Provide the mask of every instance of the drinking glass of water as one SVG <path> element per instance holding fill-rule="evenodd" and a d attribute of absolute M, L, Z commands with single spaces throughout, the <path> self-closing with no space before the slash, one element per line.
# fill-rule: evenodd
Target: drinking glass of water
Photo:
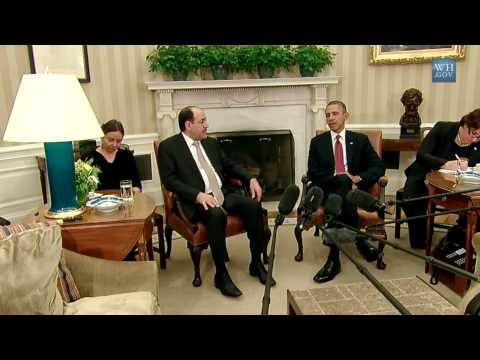
<path fill-rule="evenodd" d="M 132 181 L 130 180 L 121 180 L 120 183 L 120 194 L 121 198 L 125 201 L 133 201 L 133 192 Z"/>

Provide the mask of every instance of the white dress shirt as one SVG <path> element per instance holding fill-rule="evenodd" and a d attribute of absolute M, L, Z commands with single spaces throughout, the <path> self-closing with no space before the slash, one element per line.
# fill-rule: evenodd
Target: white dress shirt
<path fill-rule="evenodd" d="M 203 180 L 205 184 L 205 193 L 211 193 L 212 189 L 209 182 L 208 177 L 205 171 L 201 166 L 198 159 L 196 147 L 194 145 L 195 140 L 192 139 L 182 131 L 182 134 L 195 161 L 196 164 L 201 174 Z M 208 163 L 212 168 L 219 185 L 220 189 L 222 188 L 222 182 L 214 167 L 212 165 L 200 141 L 200 148 L 204 157 Z"/>
<path fill-rule="evenodd" d="M 337 139 L 337 135 L 341 135 L 339 140 L 342 145 L 343 151 L 343 157 L 344 161 L 345 171 L 348 171 L 347 160 L 346 148 L 346 144 L 345 137 L 346 129 L 344 128 L 340 133 L 336 133 L 332 131 L 330 131 L 330 132 L 332 139 L 332 146 L 334 158 L 334 162 L 335 160 L 335 147 Z M 334 176 L 335 175 L 337 175 L 335 170 Z"/>

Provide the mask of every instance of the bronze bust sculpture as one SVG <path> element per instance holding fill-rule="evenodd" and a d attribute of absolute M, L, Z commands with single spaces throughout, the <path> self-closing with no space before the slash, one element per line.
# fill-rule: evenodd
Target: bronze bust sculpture
<path fill-rule="evenodd" d="M 405 137 L 409 138 L 414 137 L 420 137 L 420 131 L 421 119 L 418 110 L 419 105 L 422 103 L 423 99 L 422 94 L 419 90 L 414 88 L 410 88 L 405 91 L 401 97 L 401 101 L 405 108 L 405 111 L 401 118 L 399 123 L 401 127 L 401 138 Z"/>

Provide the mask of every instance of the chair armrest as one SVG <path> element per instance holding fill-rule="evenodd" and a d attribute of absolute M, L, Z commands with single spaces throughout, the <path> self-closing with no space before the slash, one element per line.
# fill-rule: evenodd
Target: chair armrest
<path fill-rule="evenodd" d="M 173 192 L 173 202 L 175 205 L 178 214 L 181 218 L 183 222 L 187 225 L 194 234 L 196 233 L 198 229 L 197 225 L 191 222 L 185 214 L 181 203 L 178 199 L 177 195 Z"/>
<path fill-rule="evenodd" d="M 388 178 L 387 176 L 383 176 L 379 178 L 378 182 L 379 186 L 385 188 L 387 186 L 388 182 Z"/>
<path fill-rule="evenodd" d="M 385 189 L 388 183 L 388 178 L 387 176 L 383 176 L 379 178 L 378 183 L 380 187 L 380 190 L 379 199 L 381 202 L 385 202 Z"/>
<path fill-rule="evenodd" d="M 115 261 L 96 258 L 81 254 L 65 249 L 63 249 L 67 266 L 73 276 L 75 283 L 79 290 L 81 297 L 91 297 L 138 291 L 149 291 L 159 300 L 158 268 L 156 261 Z"/>
<path fill-rule="evenodd" d="M 301 179 L 302 185 L 302 189 L 300 197 L 300 201 L 297 210 L 297 214 L 303 209 L 304 201 L 307 189 L 310 182 L 309 178 L 307 175 L 303 175 Z"/>

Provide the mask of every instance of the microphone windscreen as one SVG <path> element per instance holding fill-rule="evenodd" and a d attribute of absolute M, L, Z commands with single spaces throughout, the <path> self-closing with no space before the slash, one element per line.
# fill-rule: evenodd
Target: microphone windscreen
<path fill-rule="evenodd" d="M 366 192 L 361 190 L 355 189 L 357 190 L 352 190 L 348 192 L 346 196 L 346 200 L 350 202 L 354 205 L 364 210 L 369 211 L 375 211 L 376 209 L 377 200 L 373 196 Z"/>
<path fill-rule="evenodd" d="M 299 196 L 300 191 L 298 186 L 294 184 L 290 184 L 286 189 L 283 194 L 278 206 L 278 210 L 280 214 L 285 215 L 286 215 L 290 214 Z"/>
<path fill-rule="evenodd" d="M 322 189 L 321 188 L 316 186 L 312 186 L 307 192 L 305 196 L 304 205 L 305 208 L 309 210 L 316 211 L 321 205 L 324 197 L 324 193 Z"/>
<path fill-rule="evenodd" d="M 339 215 L 340 215 L 342 204 L 342 197 L 339 195 L 334 193 L 330 193 L 328 197 L 324 206 L 325 214 L 333 216 L 335 218 Z"/>

